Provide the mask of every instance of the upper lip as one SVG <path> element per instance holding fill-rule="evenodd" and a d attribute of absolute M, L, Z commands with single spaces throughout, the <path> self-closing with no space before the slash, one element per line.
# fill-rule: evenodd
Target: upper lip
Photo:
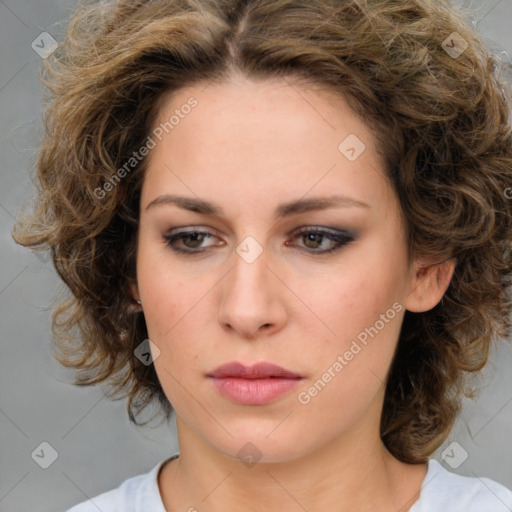
<path fill-rule="evenodd" d="M 238 362 L 232 362 L 221 365 L 206 375 L 210 377 L 219 378 L 231 377 L 251 379 L 277 377 L 295 379 L 302 378 L 302 376 L 296 373 L 287 370 L 274 364 L 267 362 L 260 362 L 250 366 L 246 366 Z"/>

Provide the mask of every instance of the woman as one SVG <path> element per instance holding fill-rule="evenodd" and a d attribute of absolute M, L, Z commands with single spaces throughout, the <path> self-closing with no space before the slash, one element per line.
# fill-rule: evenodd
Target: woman
<path fill-rule="evenodd" d="M 56 269 L 73 294 L 54 312 L 54 333 L 61 363 L 78 370 L 77 384 L 110 383 L 113 394 L 127 395 L 129 416 L 136 424 L 142 409 L 156 399 L 168 419 L 174 410 L 180 450 L 148 472 L 75 507 L 71 511 L 364 510 L 395 511 L 511 510 L 512 493 L 494 480 L 456 476 L 429 457 L 447 437 L 460 409 L 461 396 L 472 393 L 467 377 L 485 366 L 491 344 L 508 335 L 511 224 L 512 140 L 509 121 L 510 99 L 497 63 L 459 13 L 442 0 L 317 0 L 226 0 L 120 1 L 82 7 L 70 22 L 66 41 L 49 61 L 46 83 L 52 94 L 47 116 L 47 134 L 38 160 L 39 200 L 33 215 L 19 221 L 13 235 L 21 245 L 50 247 Z"/>

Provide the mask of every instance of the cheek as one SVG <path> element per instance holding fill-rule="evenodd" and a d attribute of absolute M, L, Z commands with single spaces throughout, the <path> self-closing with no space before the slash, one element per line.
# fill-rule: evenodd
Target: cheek
<path fill-rule="evenodd" d="M 168 255 L 161 241 L 153 239 L 146 233 L 141 236 L 137 257 L 137 276 L 138 286 L 144 309 L 144 313 L 149 334 L 156 339 L 163 339 L 184 314 L 188 304 L 192 301 L 194 294 L 194 287 L 170 268 Z"/>
<path fill-rule="evenodd" d="M 306 302 L 330 330 L 330 339 L 335 338 L 341 346 L 355 338 L 359 333 L 372 326 L 392 307 L 395 302 L 402 302 L 404 298 L 403 276 L 398 265 L 394 268 L 382 260 L 378 261 L 365 261 L 361 258 L 338 272 L 332 271 L 323 281 L 323 286 L 318 286 L 318 282 L 306 280 L 302 281 L 302 289 Z M 395 309 L 388 316 L 395 316 Z"/>
<path fill-rule="evenodd" d="M 323 345 L 310 353 L 311 373 L 307 383 L 300 391 L 299 402 L 308 413 L 310 418 L 322 418 L 320 429 L 327 438 L 339 426 L 346 428 L 360 417 L 383 388 L 393 356 L 399 334 L 404 309 L 400 302 L 400 293 L 392 274 L 366 268 L 364 273 L 354 273 L 332 279 L 329 294 L 317 294 L 318 310 L 323 312 L 322 320 L 336 333 L 322 337 Z"/>
<path fill-rule="evenodd" d="M 404 278 L 398 256 L 394 260 L 381 257 L 364 260 L 360 258 L 347 270 L 332 274 L 327 293 L 309 293 L 308 297 L 314 302 L 322 319 L 332 332 L 327 336 L 322 336 L 322 346 L 310 355 L 312 375 L 307 388 L 303 388 L 305 401 L 311 399 L 312 409 L 322 415 L 330 414 L 340 422 L 339 411 L 358 410 L 367 406 L 385 381 L 393 356 L 398 338 L 404 310 L 403 304 Z M 335 404 L 339 407 L 330 411 L 329 403 Z"/>
<path fill-rule="evenodd" d="M 142 300 L 149 339 L 158 346 L 161 355 L 155 362 L 155 367 L 162 381 L 172 380 L 166 372 L 176 375 L 182 373 L 193 364 L 201 350 L 193 341 L 201 338 L 200 333 L 205 329 L 202 320 L 207 317 L 204 309 L 207 303 L 205 295 L 209 288 L 204 280 L 187 278 L 186 273 L 180 272 L 170 267 L 163 251 L 151 248 L 141 248 L 138 257 L 138 270 L 137 274 L 139 290 Z"/>
<path fill-rule="evenodd" d="M 190 396 L 189 392 L 194 388 L 190 383 L 191 377 L 198 374 L 200 366 L 200 356 L 203 351 L 195 340 L 199 340 L 201 331 L 197 318 L 202 315 L 200 297 L 194 292 L 194 288 L 176 279 L 172 279 L 172 286 L 167 282 L 167 278 L 161 276 L 153 280 L 153 286 L 148 288 L 148 297 L 145 307 L 145 318 L 149 338 L 159 347 L 160 355 L 154 362 L 156 372 L 165 394 L 176 410 L 182 412 L 189 407 Z"/>
<path fill-rule="evenodd" d="M 196 359 L 200 348 L 192 341 L 200 339 L 200 322 L 196 321 L 202 316 L 202 305 L 197 296 L 189 288 L 187 292 L 183 291 L 185 287 L 174 282 L 172 288 L 165 286 L 159 281 L 151 290 L 150 297 L 145 304 L 145 319 L 149 337 L 159 348 L 161 352 L 160 364 L 165 364 L 166 368 L 174 374 L 185 368 L 190 368 L 191 360 Z"/>

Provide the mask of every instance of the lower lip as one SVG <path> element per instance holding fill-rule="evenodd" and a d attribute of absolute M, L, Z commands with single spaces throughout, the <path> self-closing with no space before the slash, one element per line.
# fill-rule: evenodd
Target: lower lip
<path fill-rule="evenodd" d="M 270 403 L 278 397 L 292 390 L 302 379 L 283 378 L 279 377 L 273 378 L 249 379 L 228 377 L 222 378 L 211 378 L 213 384 L 221 395 L 234 402 L 244 405 L 264 405 Z"/>

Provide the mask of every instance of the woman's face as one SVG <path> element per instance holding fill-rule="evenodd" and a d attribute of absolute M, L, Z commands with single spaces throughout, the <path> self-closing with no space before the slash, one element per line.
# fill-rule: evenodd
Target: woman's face
<path fill-rule="evenodd" d="M 150 339 L 156 348 L 154 364 L 161 384 L 176 413 L 180 436 L 234 458 L 253 457 L 265 462 L 291 460 L 314 452 L 330 443 L 363 440 L 371 436 L 377 439 L 386 379 L 413 281 L 397 199 L 387 180 L 370 129 L 352 113 L 344 103 L 283 79 L 255 83 L 239 77 L 228 83 L 188 87 L 177 91 L 162 109 L 149 143 L 149 164 L 142 191 L 137 259 L 137 286 L 132 290 L 141 301 Z M 248 367 L 265 361 L 291 372 L 282 374 L 263 365 L 241 374 L 231 367 L 215 371 L 224 364 L 235 362 Z"/>

